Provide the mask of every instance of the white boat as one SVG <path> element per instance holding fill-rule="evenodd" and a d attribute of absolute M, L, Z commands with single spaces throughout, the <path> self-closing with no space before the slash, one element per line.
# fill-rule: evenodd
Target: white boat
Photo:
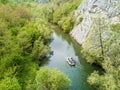
<path fill-rule="evenodd" d="M 65 61 L 67 61 L 69 65 L 74 66 L 75 66 L 76 63 L 75 60 L 74 61 L 72 57 L 67 57 L 67 60 Z"/>

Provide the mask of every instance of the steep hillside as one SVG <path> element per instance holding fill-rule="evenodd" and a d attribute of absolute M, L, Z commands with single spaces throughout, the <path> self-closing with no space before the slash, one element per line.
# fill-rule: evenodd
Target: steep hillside
<path fill-rule="evenodd" d="M 75 26 L 71 33 L 72 36 L 81 44 L 83 44 L 86 40 L 89 35 L 90 32 L 94 24 L 92 23 L 95 23 L 94 19 L 99 18 L 104 18 L 104 19 L 106 22 L 106 24 L 111 24 L 120 23 L 120 12 L 119 8 L 120 2 L 119 0 L 83 0 L 82 4 L 81 4 L 77 10 L 76 9 L 75 16 L 77 17 L 77 21 L 75 21 L 79 24 Z M 82 17 L 83 18 L 82 22 L 78 21 L 81 20 Z"/>
<path fill-rule="evenodd" d="M 120 1 L 118 0 L 84 0 L 77 10 L 76 9 L 75 16 L 77 17 L 76 24 L 77 24 L 71 32 L 71 36 L 80 44 L 81 44 L 83 48 L 83 52 L 87 55 L 88 61 L 88 62 L 92 63 L 97 61 L 97 63 L 101 64 L 101 63 L 105 57 L 105 56 L 109 54 L 110 55 L 114 53 L 110 53 L 111 51 L 113 52 L 113 47 L 114 47 L 113 43 L 119 46 L 120 40 L 119 34 L 120 32 L 120 28 L 119 30 L 120 24 L 120 11 L 119 7 Z"/>
<path fill-rule="evenodd" d="M 76 9 L 75 15 L 77 18 L 74 29 L 70 32 L 71 35 L 78 43 L 82 45 L 83 49 L 82 51 L 86 58 L 89 63 L 96 63 L 102 66 L 102 68 L 106 71 L 101 75 L 99 75 L 99 73 L 95 71 L 95 72 L 91 74 L 92 75 L 88 78 L 88 82 L 92 85 L 98 89 L 103 90 L 120 90 L 120 54 L 119 56 L 120 52 L 120 0 L 84 0 L 77 10 Z"/>

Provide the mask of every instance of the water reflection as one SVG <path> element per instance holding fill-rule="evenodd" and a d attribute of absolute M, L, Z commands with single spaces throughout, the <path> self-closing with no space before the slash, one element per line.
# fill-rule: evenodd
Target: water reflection
<path fill-rule="evenodd" d="M 54 27 L 55 32 L 53 33 L 53 37 L 54 39 L 51 44 L 51 48 L 54 52 L 53 56 L 49 59 L 50 61 L 46 65 L 51 68 L 57 68 L 67 75 L 72 81 L 72 83 L 71 90 L 95 90 L 94 88 L 89 85 L 86 81 L 86 79 L 91 72 L 97 68 L 95 67 L 94 67 L 87 63 L 86 62 L 84 57 L 81 53 L 81 49 L 80 45 L 73 40 L 68 34 L 65 34 L 58 29 L 60 28 Z M 67 63 L 65 58 L 69 56 L 71 56 L 75 59 L 76 63 L 76 66 L 74 67 L 72 67 Z"/>

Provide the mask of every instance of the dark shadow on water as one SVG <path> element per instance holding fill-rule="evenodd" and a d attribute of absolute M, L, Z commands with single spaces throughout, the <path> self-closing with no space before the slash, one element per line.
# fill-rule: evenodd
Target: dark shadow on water
<path fill-rule="evenodd" d="M 53 56 L 50 57 L 48 61 L 47 59 L 45 63 L 44 61 L 43 64 L 51 68 L 57 68 L 64 73 L 71 79 L 72 83 L 71 89 L 69 90 L 97 90 L 91 86 L 87 83 L 87 77 L 95 70 L 101 71 L 100 70 L 100 68 L 94 65 L 90 65 L 90 64 L 86 62 L 86 60 L 84 56 L 81 52 L 81 48 L 82 49 L 80 45 L 71 37 L 70 36 L 69 34 L 66 34 L 59 29 L 59 27 L 53 26 L 52 27 L 53 31 L 54 29 L 53 37 L 53 41 L 51 43 L 51 49 L 54 51 Z M 70 56 L 74 58 L 76 62 L 76 66 L 71 66 L 67 63 L 65 58 L 67 57 Z"/>
<path fill-rule="evenodd" d="M 76 42 L 70 35 L 63 32 L 61 30 L 58 26 L 53 26 L 53 28 L 56 34 L 57 35 L 61 38 L 62 38 L 63 41 L 67 41 L 68 44 L 74 48 L 75 54 L 77 56 L 78 56 L 80 62 L 86 69 L 90 68 L 87 66 L 90 66 L 90 64 L 86 62 L 86 60 L 84 56 L 81 52 L 82 47 L 81 46 L 81 45 Z M 101 67 L 98 66 L 93 64 L 94 65 L 92 65 L 94 69 L 99 71 L 100 70 L 101 72 Z"/>

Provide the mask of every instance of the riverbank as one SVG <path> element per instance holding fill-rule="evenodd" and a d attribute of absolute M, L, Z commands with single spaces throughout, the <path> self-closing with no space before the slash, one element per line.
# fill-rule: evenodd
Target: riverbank
<path fill-rule="evenodd" d="M 50 45 L 51 47 L 52 52 L 53 50 L 53 57 L 52 55 L 48 62 L 45 63 L 45 66 L 48 66 L 50 68 L 57 68 L 65 74 L 71 79 L 72 83 L 71 89 L 69 90 L 81 90 L 79 89 L 86 90 L 96 90 L 96 89 L 90 86 L 87 82 L 87 77 L 95 70 L 99 70 L 99 68 L 95 66 L 93 66 L 86 62 L 85 58 L 84 57 L 81 52 L 81 46 L 71 37 L 69 36 L 71 35 L 66 34 L 60 30 L 60 28 L 56 26 L 52 26 L 53 31 L 54 29 L 53 36 L 53 40 Z M 67 56 L 72 56 L 75 60 L 76 61 L 76 65 L 75 67 L 71 67 L 66 61 L 66 57 L 69 57 Z"/>

